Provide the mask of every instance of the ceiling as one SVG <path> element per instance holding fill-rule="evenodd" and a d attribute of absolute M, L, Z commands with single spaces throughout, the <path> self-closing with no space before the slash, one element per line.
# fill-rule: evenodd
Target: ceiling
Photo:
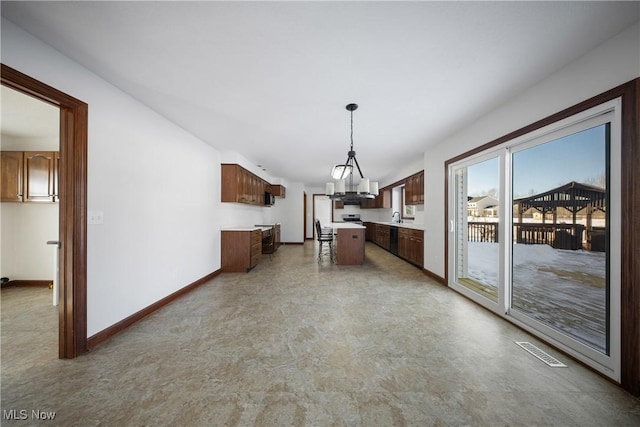
<path fill-rule="evenodd" d="M 349 147 L 349 114 L 344 107 L 353 101 L 361 106 L 354 114 L 354 149 L 365 176 L 382 182 L 402 165 L 415 162 L 429 145 L 433 145 L 545 78 L 640 19 L 640 2 L 2 2 L 2 15 L 217 149 L 237 151 L 254 163 L 263 165 L 268 175 L 311 185 L 323 185 L 333 164 L 345 161 Z"/>
<path fill-rule="evenodd" d="M 2 149 L 18 149 L 22 147 L 26 149 L 33 149 L 32 143 L 39 144 L 39 149 L 57 150 L 59 136 L 60 122 L 59 108 L 4 86 L 0 86 L 0 132 L 2 136 Z"/>

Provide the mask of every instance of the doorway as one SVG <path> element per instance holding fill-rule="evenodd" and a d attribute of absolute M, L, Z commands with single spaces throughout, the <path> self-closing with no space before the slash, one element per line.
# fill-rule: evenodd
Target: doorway
<path fill-rule="evenodd" d="M 314 194 L 313 197 L 313 233 L 314 239 L 317 238 L 316 231 L 315 222 L 317 218 L 320 222 L 321 226 L 326 226 L 333 221 L 333 203 L 331 199 L 327 196 L 323 194 Z"/>
<path fill-rule="evenodd" d="M 614 99 L 448 165 L 449 199 L 448 285 L 471 299 L 560 348 L 616 381 L 621 379 L 621 267 L 620 258 L 622 213 L 621 208 L 621 99 Z"/>
<path fill-rule="evenodd" d="M 86 281 L 87 171 L 88 105 L 83 102 L 1 63 L 1 84 L 5 86 L 60 108 L 59 217 L 59 279 L 60 287 L 59 292 L 60 302 L 58 308 L 58 358 L 74 358 L 87 351 Z"/>
<path fill-rule="evenodd" d="M 57 272 L 58 246 L 45 243 L 58 241 L 59 223 L 56 178 L 57 155 L 59 151 L 59 108 L 2 85 L 0 89 L 2 102 L 1 132 L 2 136 L 2 199 L 1 232 L 3 285 L 7 279 L 9 285 L 16 284 L 2 291 L 3 329 L 3 340 L 9 339 L 20 362 L 32 357 L 49 359 L 54 356 L 57 347 L 58 333 L 56 318 L 58 301 Z M 3 352 L 3 362 L 7 353 Z"/>

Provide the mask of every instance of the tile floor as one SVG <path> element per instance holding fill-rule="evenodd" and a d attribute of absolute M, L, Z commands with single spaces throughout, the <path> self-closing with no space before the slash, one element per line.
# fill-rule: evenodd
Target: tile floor
<path fill-rule="evenodd" d="M 420 425 L 526 426 L 533 425 L 581 426 L 640 426 L 640 401 L 614 385 L 522 331 L 423 275 L 419 270 L 371 244 L 366 245 L 366 263 L 360 267 L 342 267 L 316 262 L 315 241 L 301 246 L 282 246 L 271 260 L 267 257 L 249 274 L 224 274 L 134 325 L 86 355 L 74 360 L 57 360 L 56 309 L 51 306 L 50 291 L 44 288 L 6 288 L 2 290 L 2 355 L 1 387 L 2 425 L 39 425 L 35 411 L 55 412 L 55 419 L 47 425 L 81 426 L 100 425 L 234 425 L 385 426 Z M 518 339 L 532 342 L 567 364 L 568 368 L 550 368 L 514 344 Z M 27 414 L 24 422 L 7 419 L 23 414 Z"/>

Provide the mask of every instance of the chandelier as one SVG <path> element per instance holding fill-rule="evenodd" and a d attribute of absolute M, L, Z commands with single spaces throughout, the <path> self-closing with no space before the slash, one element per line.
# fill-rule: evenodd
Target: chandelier
<path fill-rule="evenodd" d="M 378 195 L 378 182 L 370 182 L 369 178 L 364 178 L 356 157 L 356 153 L 353 148 L 353 112 L 358 108 L 357 104 L 351 103 L 346 106 L 346 110 L 350 111 L 351 119 L 350 149 L 345 163 L 335 165 L 331 172 L 332 181 L 325 184 L 325 194 L 333 200 L 351 202 L 358 202 L 362 200 L 371 199 Z M 354 164 L 360 176 L 360 181 L 356 187 L 353 180 Z"/>

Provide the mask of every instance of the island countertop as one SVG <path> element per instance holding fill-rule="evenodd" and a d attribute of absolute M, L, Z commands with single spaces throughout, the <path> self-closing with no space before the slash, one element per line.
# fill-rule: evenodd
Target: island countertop
<path fill-rule="evenodd" d="M 333 223 L 329 223 L 328 227 L 331 227 L 335 229 L 365 229 L 367 228 L 363 225 L 358 224 L 350 222 L 331 222 Z"/>

